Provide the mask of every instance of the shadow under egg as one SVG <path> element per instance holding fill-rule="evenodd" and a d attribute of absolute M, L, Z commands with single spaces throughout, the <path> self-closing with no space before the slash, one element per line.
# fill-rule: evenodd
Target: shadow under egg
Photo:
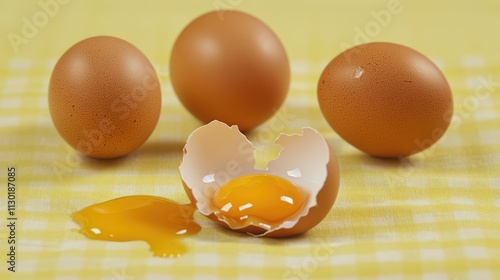
<path fill-rule="evenodd" d="M 348 154 L 339 154 L 339 161 L 341 161 L 343 166 L 352 164 L 357 166 L 359 169 L 359 163 L 361 163 L 365 166 L 380 169 L 385 169 L 412 168 L 418 166 L 421 162 L 421 156 L 417 155 L 407 156 L 409 157 L 393 158 L 387 158 L 377 157 L 360 152 L 355 152 Z"/>
<path fill-rule="evenodd" d="M 177 142 L 147 142 L 137 149 L 126 155 L 120 157 L 109 159 L 102 159 L 86 156 L 78 153 L 77 155 L 81 161 L 81 167 L 93 170 L 112 169 L 126 165 L 134 165 L 138 162 L 146 159 L 149 161 L 166 157 L 174 159 L 179 162 L 182 156 L 182 151 L 185 143 Z"/>

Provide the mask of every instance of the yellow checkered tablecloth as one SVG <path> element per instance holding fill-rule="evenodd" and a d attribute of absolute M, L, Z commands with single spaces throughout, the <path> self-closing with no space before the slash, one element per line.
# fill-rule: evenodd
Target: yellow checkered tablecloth
<path fill-rule="evenodd" d="M 441 2 L 403 0 L 357 1 L 250 1 L 246 0 L 182 1 L 110 1 L 43 0 L 39 1 L 3 1 L 1 10 L 0 73 L 0 279 L 118 279 L 384 279 L 475 280 L 500 279 L 500 60 L 498 28 L 500 24 L 500 2 L 492 0 Z M 69 216 L 74 211 L 91 204 L 126 195 L 140 194 L 157 195 L 187 203 L 180 181 L 178 169 L 186 137 L 200 124 L 181 106 L 172 90 L 168 76 L 168 57 L 175 38 L 187 23 L 200 14 L 221 7 L 234 8 L 256 15 L 276 31 L 288 52 L 292 67 L 291 90 L 279 115 L 248 134 L 258 148 L 258 161 L 261 166 L 278 152 L 272 141 L 281 132 L 299 132 L 302 126 L 311 126 L 321 132 L 336 150 L 341 168 L 341 187 L 336 204 L 325 220 L 305 235 L 287 239 L 256 238 L 224 230 L 199 215 L 194 217 L 204 228 L 198 235 L 188 239 L 189 253 L 177 259 L 153 258 L 144 242 L 115 243 L 90 240 L 79 234 Z M 421 51 L 435 61 L 447 76 L 454 94 L 455 110 L 453 122 L 444 138 L 428 151 L 403 160 L 380 160 L 361 153 L 339 138 L 322 117 L 316 99 L 316 82 L 324 66 L 346 46 L 367 40 L 397 42 Z M 47 106 L 47 88 L 52 67 L 65 50 L 78 41 L 94 35 L 111 35 L 125 39 L 141 49 L 155 66 L 161 79 L 163 99 L 162 113 L 157 127 L 148 142 L 124 159 L 102 161 L 78 156 L 58 135 L 51 121 Z M 8 271 L 7 169 L 10 165 L 16 167 L 16 273 Z M 287 125 L 283 131 L 271 130 L 274 121 Z M 57 175 L 53 166 L 65 166 L 64 173 Z M 33 30 L 25 27 L 27 21 L 38 23 Z"/>

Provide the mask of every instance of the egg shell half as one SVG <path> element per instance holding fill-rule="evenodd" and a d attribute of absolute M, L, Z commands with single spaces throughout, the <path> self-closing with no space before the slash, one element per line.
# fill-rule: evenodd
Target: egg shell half
<path fill-rule="evenodd" d="M 282 134 L 274 141 L 283 147 L 277 158 L 269 162 L 265 170 L 256 169 L 254 153 L 256 148 L 252 144 L 238 129 L 236 125 L 230 126 L 218 121 L 213 121 L 194 131 L 189 137 L 184 148 L 184 155 L 179 168 L 184 188 L 189 198 L 196 206 L 200 213 L 226 227 L 258 236 L 279 237 L 291 236 L 303 233 L 312 228 L 324 219 L 334 204 L 338 192 L 340 179 L 338 162 L 334 152 L 323 137 L 315 130 L 309 127 L 305 127 L 300 135 L 292 135 Z M 230 224 L 226 221 L 222 221 L 213 213 L 218 210 L 212 203 L 212 198 L 216 190 L 232 179 L 248 174 L 271 174 L 284 178 L 299 188 L 308 195 L 309 199 L 304 208 L 276 227 L 267 229 L 251 224 L 244 224 L 240 226 Z"/>

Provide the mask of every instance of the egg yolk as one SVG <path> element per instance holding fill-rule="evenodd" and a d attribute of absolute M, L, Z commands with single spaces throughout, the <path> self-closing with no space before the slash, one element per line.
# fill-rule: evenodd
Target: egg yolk
<path fill-rule="evenodd" d="M 253 175 L 248 175 L 236 178 L 230 181 L 218 189 L 215 194 L 212 201 L 215 206 L 220 209 L 220 213 L 225 217 L 237 223 L 243 223 L 248 219 L 256 218 L 265 222 L 281 222 L 301 209 L 306 199 L 306 195 L 298 188 L 290 182 L 278 176 L 263 174 L 257 174 Z M 267 224 L 260 224 L 264 226 Z"/>
<path fill-rule="evenodd" d="M 129 241 L 142 240 L 148 243 L 155 256 L 166 257 L 171 257 L 178 256 L 186 251 L 186 247 L 180 240 L 181 237 L 195 234 L 201 230 L 200 226 L 194 222 L 193 215 L 195 208 L 193 205 L 181 205 L 163 198 L 150 196 L 127 196 L 108 201 L 90 206 L 76 212 L 72 216 L 73 220 L 82 227 L 80 232 L 91 239 L 114 241 Z"/>

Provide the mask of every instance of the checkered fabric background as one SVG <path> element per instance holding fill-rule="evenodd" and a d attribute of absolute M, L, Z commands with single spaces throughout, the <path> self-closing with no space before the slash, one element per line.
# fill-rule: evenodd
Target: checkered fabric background
<path fill-rule="evenodd" d="M 500 25 L 500 1 L 478 1 L 432 2 L 402 0 L 348 1 L 181 1 L 61 1 L 44 24 L 16 47 L 9 42 L 9 33 L 23 34 L 24 19 L 43 21 L 41 4 L 55 1 L 3 1 L 0 15 L 2 40 L 0 44 L 0 279 L 111 279 L 115 280 L 162 279 L 378 279 L 478 280 L 500 279 L 500 59 L 498 29 Z M 144 242 L 116 243 L 90 240 L 79 234 L 69 216 L 74 211 L 91 204 L 126 195 L 146 194 L 166 197 L 187 203 L 179 178 L 178 167 L 186 138 L 200 124 L 181 106 L 172 90 L 168 76 L 168 56 L 175 37 L 188 22 L 202 13 L 221 7 L 235 8 L 255 15 L 272 27 L 285 45 L 291 61 L 292 77 L 290 93 L 281 111 L 272 119 L 247 135 L 258 147 L 258 164 L 262 166 L 278 152 L 272 141 L 280 132 L 297 133 L 305 125 L 319 130 L 335 149 L 341 166 L 341 187 L 336 204 L 324 221 L 305 235 L 286 239 L 255 238 L 222 229 L 198 214 L 194 217 L 204 228 L 199 234 L 188 239 L 189 252 L 180 258 L 172 259 L 153 258 Z M 381 160 L 367 156 L 346 143 L 329 127 L 319 111 L 316 98 L 316 82 L 327 62 L 360 37 L 360 31 L 371 41 L 390 41 L 408 45 L 427 55 L 437 63 L 448 78 L 454 94 L 455 112 L 452 124 L 443 139 L 427 151 L 403 160 Z M 156 130 L 145 144 L 127 157 L 116 160 L 96 160 L 78 156 L 58 135 L 50 119 L 47 104 L 47 89 L 51 70 L 62 53 L 73 44 L 87 37 L 103 34 L 117 36 L 134 44 L 150 58 L 161 78 L 163 100 L 162 113 Z M 17 169 L 17 273 L 7 272 L 7 169 L 11 165 Z M 379 13 L 398 3 L 398 12 L 378 22 Z M 287 127 L 281 132 L 270 129 L 278 122 Z M 63 174 L 57 175 L 53 166 L 65 166 Z"/>

